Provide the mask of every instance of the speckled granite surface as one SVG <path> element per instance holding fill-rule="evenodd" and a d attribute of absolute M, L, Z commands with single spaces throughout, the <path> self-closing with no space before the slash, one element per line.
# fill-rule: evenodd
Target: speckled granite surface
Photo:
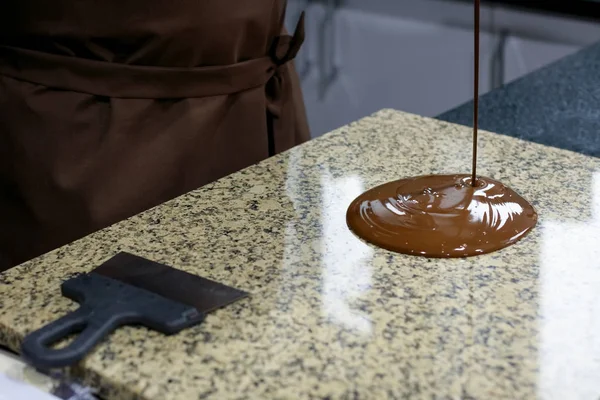
<path fill-rule="evenodd" d="M 368 246 L 352 235 L 345 226 L 345 210 L 350 201 L 365 189 L 396 177 L 433 173 L 465 172 L 470 164 L 470 130 L 466 127 L 387 110 L 346 127 L 58 250 L 0 276 L 0 341 L 16 350 L 23 335 L 75 307 L 59 293 L 60 282 L 75 273 L 89 270 L 121 249 L 250 291 L 253 296 L 209 316 L 204 324 L 168 338 L 141 328 L 122 328 L 72 372 L 101 389 L 106 399 L 335 399 L 596 399 L 600 392 L 600 248 L 600 160 L 495 134 L 481 132 L 480 172 L 512 186 L 538 208 L 540 225 L 520 243 L 495 253 L 468 259 L 429 259 L 394 254 Z"/>
<path fill-rule="evenodd" d="M 600 42 L 512 82 L 481 97 L 479 106 L 480 120 L 480 128 L 543 144 L 570 150 L 600 158 Z M 439 116 L 441 120 L 472 126 L 473 103 L 469 102 Z"/>

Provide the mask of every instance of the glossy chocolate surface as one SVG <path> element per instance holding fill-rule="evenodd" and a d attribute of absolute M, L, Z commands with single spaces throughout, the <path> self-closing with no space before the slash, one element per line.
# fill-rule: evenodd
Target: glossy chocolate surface
<path fill-rule="evenodd" d="M 352 202 L 347 213 L 347 223 L 351 230 L 366 241 L 383 248 L 401 253 L 437 257 L 462 257 L 488 253 L 515 243 L 534 227 L 537 221 L 537 215 L 533 207 L 518 194 L 501 183 L 486 177 L 479 177 L 474 187 L 470 175 L 429 175 L 398 180 L 374 188 L 364 193 Z"/>

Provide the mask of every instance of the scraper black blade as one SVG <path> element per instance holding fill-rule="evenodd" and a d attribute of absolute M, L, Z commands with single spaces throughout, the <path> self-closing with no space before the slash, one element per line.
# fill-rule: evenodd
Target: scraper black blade
<path fill-rule="evenodd" d="M 189 305 L 204 313 L 207 313 L 227 305 L 247 296 L 248 293 L 174 268 L 127 253 L 123 252 L 113 257 L 91 272 L 93 272 L 154 293 L 174 301 Z"/>

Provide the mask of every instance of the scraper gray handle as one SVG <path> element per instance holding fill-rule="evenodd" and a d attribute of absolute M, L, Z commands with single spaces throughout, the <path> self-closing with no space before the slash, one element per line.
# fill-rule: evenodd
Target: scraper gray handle
<path fill-rule="evenodd" d="M 24 340 L 21 348 L 23 357 L 36 367 L 45 369 L 65 367 L 79 362 L 100 342 L 108 335 L 122 325 L 139 324 L 166 334 L 172 334 L 203 321 L 204 315 L 195 308 L 163 297 L 142 289 L 93 273 L 74 277 L 62 284 L 61 288 L 64 295 L 80 303 L 80 308 L 28 335 Z M 73 341 L 63 348 L 51 347 L 62 340 L 67 339 L 73 334 L 77 334 Z"/>
<path fill-rule="evenodd" d="M 85 305 L 76 310 L 32 333 L 26 337 L 22 345 L 23 357 L 36 366 L 46 368 L 60 367 L 76 363 L 92 350 L 101 340 L 120 326 L 138 321 L 141 316 L 133 314 L 117 313 L 110 309 L 99 312 Z M 77 334 L 73 341 L 63 348 L 55 349 L 51 346 L 62 340 L 66 339 L 73 334 Z"/>

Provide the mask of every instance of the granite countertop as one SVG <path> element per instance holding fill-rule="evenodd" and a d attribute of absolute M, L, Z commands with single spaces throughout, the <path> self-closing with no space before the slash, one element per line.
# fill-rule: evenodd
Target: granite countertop
<path fill-rule="evenodd" d="M 60 295 L 60 282 L 77 272 L 88 271 L 119 251 L 127 251 L 252 292 L 251 297 L 211 314 L 203 324 L 170 337 L 133 326 L 119 330 L 71 372 L 93 386 L 108 400 L 137 399 L 160 400 L 215 398 L 220 399 L 373 399 L 396 398 L 425 399 L 596 399 L 600 394 L 600 294 L 600 159 L 481 131 L 480 172 L 508 184 L 536 205 L 540 218 L 538 227 L 516 245 L 491 254 L 465 259 L 430 259 L 396 254 L 366 245 L 349 232 L 345 224 L 345 210 L 350 201 L 363 190 L 393 178 L 420 174 L 466 172 L 470 164 L 470 130 L 466 127 L 388 109 L 162 205 L 0 275 L 0 342 L 16 351 L 24 335 L 74 308 L 74 304 Z"/>
<path fill-rule="evenodd" d="M 479 122 L 482 129 L 504 134 L 543 144 L 566 149 L 600 158 L 600 42 L 582 50 L 484 95 L 480 99 L 479 107 L 480 117 Z M 473 102 L 471 101 L 439 116 L 441 120 L 472 126 Z"/>

